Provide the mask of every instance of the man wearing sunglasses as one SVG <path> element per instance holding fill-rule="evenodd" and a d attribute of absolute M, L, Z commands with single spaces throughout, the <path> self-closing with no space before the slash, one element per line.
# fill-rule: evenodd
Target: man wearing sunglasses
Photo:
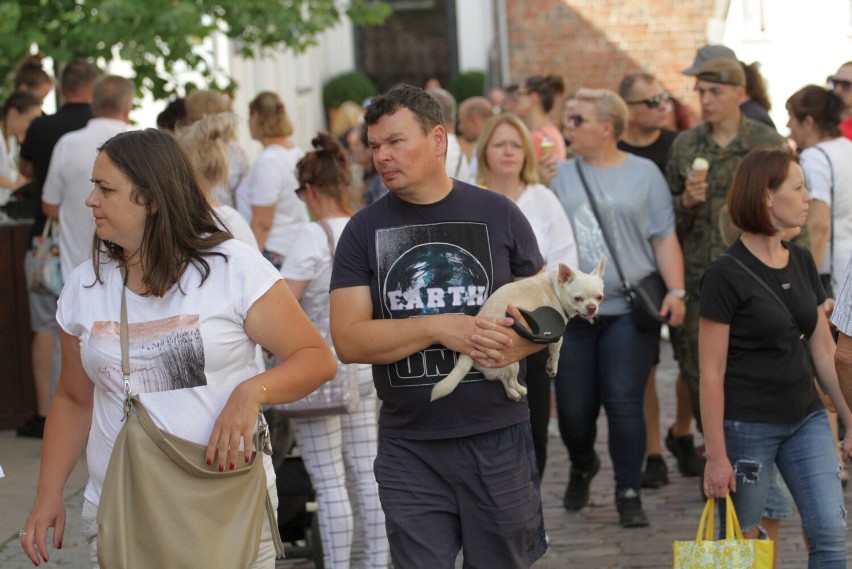
<path fill-rule="evenodd" d="M 665 128 L 672 109 L 671 97 L 655 77 L 648 73 L 640 72 L 630 74 L 624 77 L 619 86 L 619 94 L 628 106 L 628 125 L 618 144 L 619 149 L 651 160 L 664 172 L 670 148 L 677 133 Z"/>
<path fill-rule="evenodd" d="M 695 90 L 699 97 L 704 123 L 679 134 L 673 143 L 671 155 L 666 168 L 666 178 L 674 198 L 678 234 L 683 250 L 688 301 L 685 322 L 671 337 L 683 379 L 689 388 L 691 404 L 694 416 L 699 419 L 698 331 L 699 309 L 699 284 L 706 267 L 724 251 L 725 246 L 719 227 L 719 211 L 726 201 L 728 189 L 741 160 L 752 149 L 759 146 L 780 146 L 785 141 L 774 129 L 744 116 L 739 107 L 745 92 L 745 74 L 739 61 L 723 58 L 716 58 L 703 63 L 696 73 Z M 709 170 L 704 181 L 690 171 L 692 163 L 699 156 L 709 162 Z"/>
<path fill-rule="evenodd" d="M 852 60 L 841 65 L 837 72 L 834 75 L 827 78 L 827 87 L 832 90 L 844 101 L 844 109 L 841 115 L 842 119 L 840 126 L 843 133 L 847 138 L 852 139 Z"/>

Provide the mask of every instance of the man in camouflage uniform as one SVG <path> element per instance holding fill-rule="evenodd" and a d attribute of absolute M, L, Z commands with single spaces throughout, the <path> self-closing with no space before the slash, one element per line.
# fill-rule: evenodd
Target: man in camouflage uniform
<path fill-rule="evenodd" d="M 673 345 L 682 376 L 689 389 L 694 417 L 699 418 L 698 328 L 699 316 L 699 284 L 707 265 L 726 249 L 719 227 L 719 211 L 726 202 L 728 189 L 741 160 L 751 149 L 761 146 L 779 146 L 785 141 L 775 130 L 742 115 L 739 106 L 744 95 L 745 76 L 741 66 L 736 62 L 726 59 L 713 59 L 703 64 L 696 75 L 695 91 L 699 94 L 704 124 L 680 133 L 673 143 L 671 156 L 666 166 L 666 178 L 674 196 L 677 230 L 684 256 L 687 298 L 687 311 L 683 324 L 673 335 Z M 710 162 L 705 182 L 691 172 L 691 165 L 698 156 Z M 675 437 L 685 437 L 688 433 L 670 433 Z"/>

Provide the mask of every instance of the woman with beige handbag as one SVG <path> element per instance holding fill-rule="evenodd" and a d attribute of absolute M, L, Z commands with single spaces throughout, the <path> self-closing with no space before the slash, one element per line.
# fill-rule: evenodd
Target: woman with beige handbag
<path fill-rule="evenodd" d="M 186 150 L 170 134 L 152 129 L 119 134 L 102 145 L 93 172 L 94 187 L 86 202 L 92 209 L 96 230 L 91 261 L 74 270 L 60 299 L 57 319 L 62 331 L 62 371 L 45 430 L 42 465 L 35 504 L 19 536 L 25 553 L 35 565 L 49 560 L 48 540 L 61 549 L 65 522 L 62 488 L 84 445 L 90 474 L 83 511 L 84 532 L 90 543 L 92 562 L 105 567 L 273 567 L 277 532 L 262 510 L 273 511 L 267 492 L 276 487 L 271 462 L 262 450 L 263 429 L 257 430 L 259 406 L 299 399 L 335 375 L 335 359 L 273 267 L 254 249 L 236 240 L 219 226 L 200 188 Z M 264 485 L 250 503 L 218 491 L 223 481 L 239 479 L 243 472 L 251 472 L 244 485 Z M 156 470 L 137 480 L 132 457 L 146 454 L 169 472 Z M 259 370 L 254 357 L 258 344 L 272 351 L 283 363 L 267 371 Z M 222 525 L 250 511 L 248 523 L 221 536 Z M 167 508 L 146 512 L 146 494 L 151 504 L 162 504 L 164 495 L 173 496 Z M 239 560 L 227 560 L 231 547 L 240 547 Z M 196 477 L 194 483 L 185 482 L 185 475 Z"/>

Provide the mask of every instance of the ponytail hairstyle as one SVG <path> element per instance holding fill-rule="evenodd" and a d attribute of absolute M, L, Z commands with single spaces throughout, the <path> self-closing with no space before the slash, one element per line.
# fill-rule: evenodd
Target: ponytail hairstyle
<path fill-rule="evenodd" d="M 340 144 L 334 136 L 325 132 L 318 132 L 311 142 L 314 148 L 297 162 L 297 177 L 300 187 L 309 184 L 322 194 L 334 199 L 345 213 L 352 215 L 353 210 L 348 197 L 348 190 L 351 180 L 351 173 L 347 156 Z"/>
<path fill-rule="evenodd" d="M 219 113 L 205 116 L 188 126 L 178 130 L 177 137 L 186 147 L 191 159 L 202 178 L 206 181 L 210 188 L 227 183 L 229 172 L 229 161 L 226 141 L 233 139 L 236 134 L 237 117 L 231 113 Z"/>
<path fill-rule="evenodd" d="M 524 83 L 524 87 L 526 91 L 535 92 L 538 96 L 545 113 L 549 113 L 554 106 L 556 101 L 565 91 L 565 86 L 563 78 L 557 75 L 549 75 L 545 76 L 539 75 L 534 75 L 527 78 Z"/>
<path fill-rule="evenodd" d="M 811 116 L 817 128 L 822 134 L 835 137 L 843 136 L 839 126 L 841 119 L 841 113 L 844 107 L 842 98 L 832 91 L 816 85 L 808 85 L 795 93 L 787 100 L 786 107 L 789 113 L 799 121 L 804 121 L 807 116 Z"/>
<path fill-rule="evenodd" d="M 265 91 L 258 94 L 249 104 L 249 112 L 258 114 L 258 126 L 260 130 L 260 134 L 265 137 L 286 137 L 291 135 L 293 131 L 292 125 L 287 115 L 284 104 L 278 95 L 269 91 Z"/>

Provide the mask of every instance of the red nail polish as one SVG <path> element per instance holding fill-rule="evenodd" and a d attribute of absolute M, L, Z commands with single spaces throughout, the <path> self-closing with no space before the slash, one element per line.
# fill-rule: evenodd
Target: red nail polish
<path fill-rule="evenodd" d="M 229 466 L 230 470 L 234 470 L 235 469 L 235 465 L 234 463 L 230 463 Z"/>
<path fill-rule="evenodd" d="M 246 455 L 244 458 L 244 459 L 247 464 L 250 460 L 250 456 Z"/>
<path fill-rule="evenodd" d="M 208 459 L 210 458 L 206 459 L 206 464 L 209 465 L 207 466 L 212 465 L 212 459 Z"/>
<path fill-rule="evenodd" d="M 224 465 L 219 465 L 218 467 L 218 471 L 220 472 L 224 472 Z"/>
<path fill-rule="evenodd" d="M 62 543 L 60 540 L 57 545 L 57 549 L 62 549 Z"/>

